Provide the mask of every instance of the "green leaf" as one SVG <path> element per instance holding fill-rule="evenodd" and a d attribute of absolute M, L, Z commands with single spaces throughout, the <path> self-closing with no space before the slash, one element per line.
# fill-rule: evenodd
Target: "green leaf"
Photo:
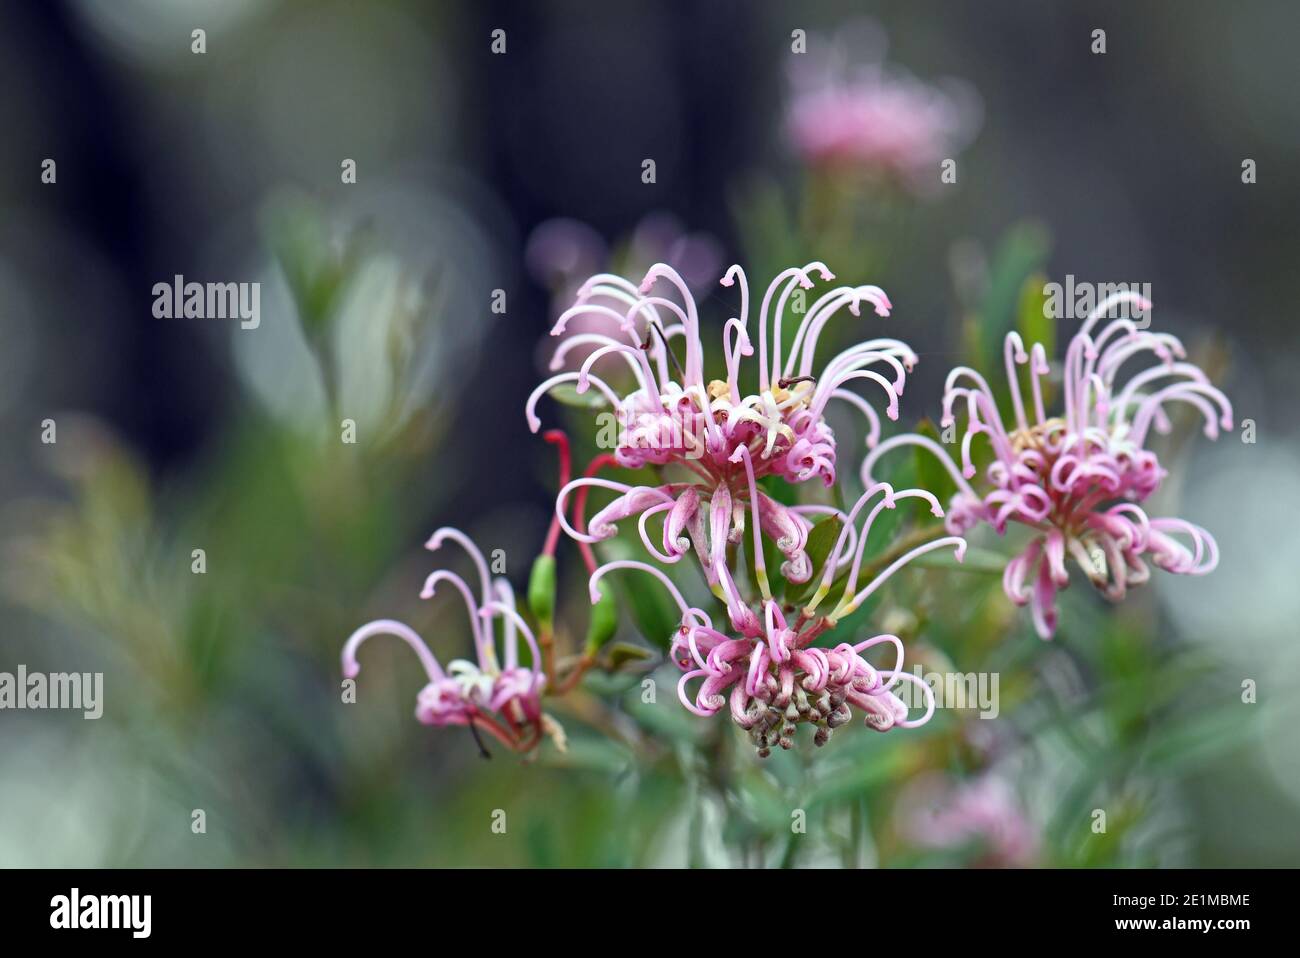
<path fill-rule="evenodd" d="M 1147 755 L 1152 766 L 1167 774 L 1176 770 L 1207 763 L 1216 756 L 1241 746 L 1243 742 L 1258 733 L 1262 712 L 1255 706 L 1245 706 L 1238 700 L 1186 718 L 1180 718 L 1152 736 L 1147 745 Z"/>
<path fill-rule="evenodd" d="M 275 199 L 263 213 L 263 227 L 268 244 L 281 268 L 294 300 L 302 326 L 309 340 L 319 342 L 334 319 L 344 286 L 359 261 L 365 237 L 361 231 L 346 236 L 341 251 L 331 241 L 331 229 L 324 209 L 313 200 L 300 196 L 282 196 Z"/>
<path fill-rule="evenodd" d="M 670 644 L 672 636 L 681 623 L 681 615 L 668 591 L 660 584 L 647 579 L 645 573 L 628 571 L 613 580 L 615 593 L 621 607 L 628 610 L 640 634 L 653 646 L 664 649 Z M 617 538 L 604 541 L 607 559 L 642 559 L 645 551 L 638 541 L 635 545 L 629 541 Z"/>
<path fill-rule="evenodd" d="M 552 748 L 541 749 L 538 756 L 538 763 L 547 767 L 603 773 L 607 775 L 616 775 L 625 771 L 634 757 L 626 747 L 613 740 L 588 734 L 579 733 L 570 737 L 566 751 L 562 752 Z"/>
<path fill-rule="evenodd" d="M 576 385 L 571 382 L 564 382 L 552 387 L 547 394 L 556 401 L 569 406 L 586 409 L 601 408 L 607 405 L 606 399 L 599 390 L 591 389 L 584 393 L 578 393 Z"/>
<path fill-rule="evenodd" d="M 654 657 L 650 650 L 628 643 L 618 642 L 610 646 L 607 659 L 609 670 L 616 671 L 628 665 L 649 661 Z"/>
<path fill-rule="evenodd" d="M 1027 279 L 1044 268 L 1050 249 L 1049 235 L 1044 227 L 1037 223 L 1023 222 L 1011 228 L 1003 238 L 994 255 L 989 278 L 989 285 L 979 312 L 978 342 L 981 365 L 986 373 L 997 366 L 1005 335 L 1017 322 L 1022 290 Z"/>
<path fill-rule="evenodd" d="M 740 186 L 730 199 L 729 204 L 739 226 L 739 235 L 743 237 L 749 260 L 760 264 L 762 274 L 766 275 L 793 260 L 799 246 L 798 227 L 791 213 L 779 182 L 772 177 L 754 176 Z"/>
<path fill-rule="evenodd" d="M 815 590 L 824 571 L 827 558 L 843 530 L 844 522 L 840 516 L 831 515 L 819 520 L 810 531 L 806 548 L 813 570 L 812 574 L 807 582 L 802 584 L 787 583 L 785 597 L 788 602 L 799 603 L 807 601 Z"/>
<path fill-rule="evenodd" d="M 1057 320 L 1047 315 L 1045 286 L 1048 278 L 1039 272 L 1027 279 L 1022 287 L 1017 327 L 1027 351 L 1031 351 L 1034 343 L 1042 344 L 1049 362 L 1056 354 Z M 1041 383 L 1045 408 L 1051 408 L 1054 392 L 1050 380 L 1045 378 Z M 1026 367 L 1021 367 L 1022 394 L 1026 397 L 1032 395 L 1027 384 Z"/>
<path fill-rule="evenodd" d="M 1055 357 L 1056 321 L 1047 315 L 1045 306 L 1047 299 L 1045 288 L 1047 284 L 1047 278 L 1045 274 L 1037 272 L 1025 280 L 1020 293 L 1017 323 L 1017 330 L 1021 336 L 1027 352 L 1035 342 L 1042 344 L 1049 358 Z"/>
<path fill-rule="evenodd" d="M 939 549 L 916 558 L 911 564 L 921 568 L 932 568 L 963 572 L 1002 575 L 1008 561 L 1007 557 L 991 550 L 968 547 L 963 561 L 958 563 L 951 548 Z"/>
<path fill-rule="evenodd" d="M 620 583 L 621 593 L 631 612 L 633 619 L 644 638 L 654 646 L 666 649 L 680 624 L 681 618 L 667 593 L 660 585 L 637 582 L 633 585 Z"/>
<path fill-rule="evenodd" d="M 788 506 L 792 506 L 798 504 L 800 500 L 798 488 L 790 483 L 776 476 L 765 476 L 758 480 L 757 484 L 760 490 L 770 498 L 779 503 Z"/>

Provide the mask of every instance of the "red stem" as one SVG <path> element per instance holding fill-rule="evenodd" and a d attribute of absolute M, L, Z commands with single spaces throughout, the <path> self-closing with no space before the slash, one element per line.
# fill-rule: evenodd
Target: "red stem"
<path fill-rule="evenodd" d="M 543 433 L 544 441 L 558 446 L 559 462 L 559 490 L 570 482 L 571 474 L 571 467 L 570 444 L 567 436 L 562 430 L 554 429 Z M 561 529 L 558 516 L 553 516 L 543 548 L 543 555 L 554 557 Z"/>
<path fill-rule="evenodd" d="M 585 507 L 590 486 L 581 486 L 574 495 L 573 516 L 572 523 L 579 533 L 586 533 Z M 602 453 L 593 458 L 584 472 L 584 478 L 590 478 L 606 465 L 617 465 L 617 460 L 612 454 Z M 597 567 L 594 555 L 589 543 L 578 541 L 578 545 L 589 574 L 594 574 Z"/>

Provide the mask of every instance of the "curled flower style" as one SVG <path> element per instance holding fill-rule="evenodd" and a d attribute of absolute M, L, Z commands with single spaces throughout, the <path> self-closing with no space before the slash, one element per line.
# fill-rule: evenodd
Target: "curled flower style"
<path fill-rule="evenodd" d="M 854 610 L 896 572 L 917 557 L 940 548 L 953 547 L 959 561 L 965 552 L 965 540 L 954 536 L 937 538 L 906 551 L 859 589 L 865 547 L 876 515 L 906 498 L 924 498 L 937 516 L 944 512 L 932 495 L 918 488 L 896 492 L 887 484 L 878 484 L 862 496 L 846 516 L 845 526 L 826 560 L 824 579 L 793 622 L 776 599 L 764 598 L 756 614 L 736 598 L 728 598 L 729 619 L 745 623 L 738 637 L 717 629 L 705 611 L 689 605 L 672 581 L 658 568 L 631 559 L 611 562 L 595 570 L 590 583 L 592 602 L 598 601 L 598 581 L 611 570 L 624 569 L 642 570 L 658 579 L 668 590 L 683 615 L 672 641 L 670 655 L 683 672 L 678 688 L 679 698 L 689 711 L 707 718 L 727 708 L 735 724 L 749 733 L 761 758 L 775 745 L 789 750 L 800 722 L 815 726 L 814 741 L 819 747 L 829 741 L 832 731 L 851 720 L 853 707 L 862 710 L 866 725 L 879 731 L 920 726 L 931 718 L 935 706 L 932 689 L 916 676 L 903 670 L 903 645 L 896 635 L 879 635 L 856 643 L 842 642 L 831 648 L 812 644 Z M 921 719 L 908 719 L 908 707 L 893 691 L 901 681 L 916 685 L 928 705 Z M 896 650 L 893 668 L 877 669 L 863 656 L 869 649 L 888 643 Z M 843 595 L 830 613 L 817 612 L 834 584 L 843 582 Z M 857 518 L 870 505 L 860 531 L 856 527 Z M 693 696 L 688 686 L 698 678 Z"/>
<path fill-rule="evenodd" d="M 708 233 L 689 232 L 674 215 L 657 211 L 642 218 L 628 237 L 618 244 L 624 251 L 615 256 L 597 231 L 585 223 L 565 218 L 546 220 L 529 235 L 524 261 L 535 280 L 551 289 L 553 318 L 565 310 L 573 301 L 586 277 L 605 270 L 640 271 L 659 261 L 670 263 L 681 273 L 690 288 L 697 292 L 711 282 L 722 262 L 721 244 Z M 563 352 L 557 356 L 554 343 L 545 347 L 552 371 L 579 369 L 596 346 L 590 341 L 559 345 Z M 603 334 L 608 337 L 620 336 L 620 320 L 601 313 L 589 312 L 571 319 L 568 327 L 570 334 Z M 619 375 L 619 358 L 606 355 L 591 368 L 601 377 L 612 380 Z M 619 307 L 619 301 L 596 297 L 593 301 L 612 308 Z"/>
<path fill-rule="evenodd" d="M 420 597 L 432 598 L 439 583 L 448 583 L 465 602 L 477 660 L 455 659 L 444 669 L 427 645 L 414 630 L 399 621 L 384 619 L 366 624 L 352 634 L 341 651 L 344 677 L 355 678 L 360 669 L 356 651 L 370 637 L 381 634 L 396 635 L 413 648 L 429 681 L 417 695 L 416 716 L 421 723 L 436 726 L 462 725 L 490 734 L 510 749 L 523 752 L 533 749 L 547 730 L 540 699 L 548 678 L 541 670 L 542 657 L 534 634 L 518 612 L 511 587 L 505 578 L 492 579 L 484 555 L 466 535 L 448 526 L 437 530 L 425 545 L 435 551 L 449 540 L 462 547 L 472 560 L 478 579 L 478 595 L 465 579 L 449 570 L 437 570 L 427 577 Z M 521 634 L 531 656 L 527 667 L 519 660 Z M 501 642 L 497 637 L 497 620 L 500 620 Z"/>
<path fill-rule="evenodd" d="M 1203 416 L 1205 434 L 1212 439 L 1233 424 L 1232 405 L 1197 366 L 1185 362 L 1186 352 L 1176 336 L 1140 329 L 1131 319 L 1114 319 L 1093 335 L 1101 317 L 1123 303 L 1147 311 L 1151 305 L 1135 293 L 1123 292 L 1100 302 L 1068 346 L 1064 362 L 1063 414 L 1049 418 L 1044 408 L 1042 379 L 1049 371 L 1044 347 L 1037 343 L 1027 352 L 1018 333 L 1006 336 L 1004 357 L 1013 415 L 1005 425 L 988 382 L 975 370 L 959 366 L 948 374 L 941 425 L 952 426 L 959 402 L 968 413 L 959 469 L 941 445 L 922 435 L 900 435 L 877 445 L 867 456 L 861 470 L 867 482 L 879 457 L 901 445 L 919 445 L 938 455 L 959 487 L 946 520 L 950 531 L 960 534 L 982 521 L 1003 535 L 1011 521 L 1030 527 L 1036 533 L 1024 550 L 1007 564 L 1003 581 L 1005 594 L 1017 605 L 1030 605 L 1037 634 L 1049 639 L 1057 629 L 1056 592 L 1068 585 L 1067 554 L 1106 598 L 1115 602 L 1150 577 L 1149 562 L 1171 573 L 1205 575 L 1218 565 L 1218 548 L 1211 534 L 1179 518 L 1152 518 L 1138 505 L 1158 489 L 1167 472 L 1145 444 L 1151 429 L 1167 433 L 1171 427 L 1167 407 L 1172 403 L 1187 403 Z M 980 433 L 989 437 L 994 456 L 979 492 L 969 483 L 976 475 L 971 443 Z M 1151 354 L 1157 361 L 1133 375 L 1119 376 L 1127 360 Z M 1017 367 L 1028 364 L 1033 407 L 1026 409 Z"/>
<path fill-rule="evenodd" d="M 541 426 L 535 411 L 539 398 L 558 385 L 573 382 L 580 394 L 594 386 L 612 408 L 618 429 L 614 461 L 624 468 L 680 466 L 686 480 L 641 487 L 586 476 L 564 486 L 555 509 L 570 536 L 588 544 L 615 535 L 617 521 L 637 517 L 646 548 L 662 562 L 677 562 L 694 546 L 714 593 L 728 602 L 736 592 L 725 562 L 727 547 L 741 541 L 749 520 L 757 544 L 762 534 L 774 540 L 785 558 L 781 570 L 791 582 L 806 582 L 812 571 L 805 549 L 810 523 L 801 509 L 784 506 L 758 490 L 757 480 L 772 474 L 794 484 L 819 478 L 826 487 L 835 482 L 836 440 L 823 415 L 831 399 L 845 400 L 867 417 L 869 445 L 879 439 L 880 419 L 868 400 L 847 387 L 861 380 L 885 392 L 887 416 L 896 420 L 905 378 L 917 356 L 899 339 L 868 339 L 837 354 L 816 378 L 812 374 L 819 335 L 832 316 L 845 307 L 856 316 L 865 301 L 883 318 L 892 309 L 886 294 L 876 286 L 839 287 L 824 294 L 807 309 L 784 356 L 782 331 L 785 308 L 796 287 L 812 289 L 814 273 L 826 281 L 835 278 L 822 263 L 783 270 L 766 289 L 758 313 L 758 392 L 746 393 L 740 384 L 741 359 L 756 352 L 748 330 L 750 295 L 744 270 L 733 265 L 720 281 L 724 287 L 740 284 L 741 314 L 727 321 L 722 334 L 726 379 L 707 379 L 699 318 L 694 297 L 677 271 L 661 262 L 652 267 L 639 285 L 612 274 L 597 274 L 584 284 L 574 305 L 561 315 L 551 334 L 562 335 L 572 319 L 593 313 L 617 321 L 621 337 L 592 333 L 571 334 L 555 353 L 557 369 L 571 346 L 596 346 L 578 371 L 561 372 L 538 385 L 526 404 L 526 418 L 534 432 Z M 563 518 L 568 495 L 585 486 L 605 487 L 619 496 L 591 518 L 587 533 L 577 531 Z M 622 397 L 590 370 L 604 356 L 620 356 L 629 367 L 637 388 Z M 647 529 L 647 518 L 663 513 L 663 539 L 657 546 Z M 761 549 L 756 549 L 763 598 L 771 598 Z M 757 617 L 750 611 L 734 626 L 757 631 Z M 677 295 L 676 300 L 651 292 L 663 280 Z M 684 362 L 670 348 L 675 338 L 684 339 Z"/>
<path fill-rule="evenodd" d="M 1033 865 L 1039 857 L 1039 842 L 1034 829 L 1009 782 L 997 773 L 985 772 L 977 778 L 967 781 L 956 781 L 943 776 L 930 776 L 911 783 L 900 800 L 900 831 L 915 845 L 929 849 L 952 850 L 974 843 L 982 844 L 984 854 L 979 863 L 994 867 L 1025 867 Z"/>

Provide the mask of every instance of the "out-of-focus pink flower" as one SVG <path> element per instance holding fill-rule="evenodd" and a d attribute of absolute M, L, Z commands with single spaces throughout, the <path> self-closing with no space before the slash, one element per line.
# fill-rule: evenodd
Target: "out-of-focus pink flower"
<path fill-rule="evenodd" d="M 988 772 L 973 780 L 957 781 L 940 775 L 923 778 L 905 789 L 898 802 L 900 831 L 913 845 L 928 849 L 953 850 L 977 843 L 983 846 L 984 854 L 978 863 L 993 867 L 1027 867 L 1037 863 L 1039 852 L 1038 837 L 1010 783 L 998 774 Z"/>
<path fill-rule="evenodd" d="M 513 750 L 528 751 L 538 743 L 544 731 L 540 697 L 548 678 L 540 670 L 541 656 L 534 635 L 517 611 L 513 592 L 504 577 L 492 580 L 485 557 L 469 538 L 456 529 L 444 527 L 435 532 L 425 547 L 437 551 L 448 539 L 463 547 L 471 558 L 478 580 L 478 594 L 463 577 L 446 570 L 437 570 L 427 577 L 420 597 L 431 598 L 438 584 L 446 582 L 464 599 L 477 660 L 455 659 L 444 669 L 420 636 L 411 627 L 394 620 L 378 620 L 364 625 L 350 636 L 342 651 L 342 668 L 346 678 L 353 678 L 360 672 L 356 651 L 369 637 L 387 633 L 403 639 L 416 653 L 429 681 L 417 695 L 416 716 L 421 723 L 437 726 L 466 725 L 488 733 Z M 529 648 L 530 666 L 519 662 L 519 635 Z M 496 631 L 498 618 L 503 638 L 499 652 Z"/>
<path fill-rule="evenodd" d="M 534 228 L 527 241 L 524 256 L 526 266 L 535 281 L 552 289 L 563 288 L 566 284 L 575 283 L 601 268 L 608 255 L 606 244 L 598 232 L 586 223 L 570 218 L 555 218 L 543 222 Z"/>
<path fill-rule="evenodd" d="M 618 521 L 637 517 L 645 548 L 662 562 L 676 563 L 694 546 L 712 590 L 733 610 L 733 626 L 751 635 L 761 631 L 756 614 L 742 604 L 726 562 L 727 547 L 740 541 L 748 519 L 755 538 L 770 536 L 785 557 L 781 570 L 791 582 L 806 582 L 812 570 L 804 547 L 811 524 L 799 510 L 781 504 L 758 490 L 757 479 L 770 474 L 796 484 L 818 478 L 828 487 L 835 481 L 836 440 L 823 415 L 831 399 L 843 399 L 865 414 L 871 443 L 879 436 L 879 417 L 866 399 L 846 387 L 858 380 L 884 391 L 889 418 L 898 418 L 898 399 L 916 355 L 898 339 L 874 339 L 861 342 L 834 357 L 818 377 L 812 376 L 815 350 L 824 324 L 844 306 L 856 315 L 864 301 L 886 317 L 891 303 L 876 286 L 840 287 L 824 294 L 809 307 L 793 337 L 789 356 L 782 356 L 782 325 L 786 304 L 796 287 L 812 288 L 814 273 L 829 281 L 833 276 L 821 262 L 787 269 L 773 279 L 761 301 L 758 319 L 758 392 L 746 393 L 740 383 L 741 359 L 754 353 L 748 329 L 750 298 L 745 272 L 735 265 L 720 280 L 727 288 L 740 281 L 741 315 L 726 322 L 722 337 L 727 379 L 706 379 L 703 343 L 695 300 L 678 271 L 663 263 L 652 266 L 639 285 L 611 274 L 597 274 L 584 284 L 574 305 L 560 316 L 552 335 L 564 334 L 571 319 L 594 312 L 618 324 L 618 335 L 573 333 L 561 344 L 559 357 L 572 345 L 596 346 L 579 370 L 557 374 L 540 384 L 527 401 L 526 418 L 534 432 L 541 426 L 534 407 L 547 390 L 572 381 L 580 394 L 595 386 L 611 407 L 617 429 L 615 460 L 622 467 L 677 466 L 684 479 L 655 486 L 634 486 L 599 478 L 576 479 L 560 491 L 555 511 L 571 537 L 589 544 L 615 535 Z M 566 497 L 583 486 L 603 487 L 620 495 L 592 517 L 586 533 L 573 529 L 564 518 Z M 621 397 L 606 381 L 590 373 L 594 363 L 607 356 L 624 360 L 637 387 Z M 647 530 L 647 519 L 663 513 L 663 540 L 657 545 Z M 763 598 L 771 598 L 761 547 L 755 551 Z M 661 281 L 676 293 L 681 302 L 651 292 Z M 671 347 L 676 338 L 684 339 L 684 358 L 680 361 Z"/>
<path fill-rule="evenodd" d="M 1041 380 L 1049 371 L 1044 347 L 1036 343 L 1028 353 L 1016 332 L 1008 334 L 1003 352 L 1014 417 L 1005 425 L 987 381 L 973 369 L 958 366 L 948 375 L 941 425 L 952 426 L 959 403 L 967 412 L 960 471 L 941 445 L 921 435 L 900 435 L 878 445 L 863 462 L 862 475 L 868 482 L 877 459 L 897 445 L 919 445 L 937 454 L 959 486 L 947 516 L 949 530 L 960 533 L 983 521 L 1002 535 L 1011 521 L 1037 532 L 1022 553 L 1007 563 L 1003 588 L 1013 603 L 1030 606 L 1038 635 L 1050 639 L 1057 625 L 1056 592 L 1068 585 L 1067 554 L 1106 598 L 1116 601 L 1150 576 L 1148 562 L 1175 574 L 1204 575 L 1218 566 L 1218 548 L 1212 536 L 1200 527 L 1179 518 L 1150 518 L 1139 505 L 1158 489 L 1167 472 L 1145 444 L 1151 429 L 1166 433 L 1170 427 L 1166 406 L 1186 402 L 1202 414 L 1209 439 L 1232 427 L 1232 405 L 1198 367 L 1185 361 L 1185 349 L 1175 336 L 1140 329 L 1130 319 L 1114 319 L 1094 338 L 1094 327 L 1112 308 L 1128 303 L 1145 312 L 1151 304 L 1127 291 L 1108 298 L 1098 305 L 1068 346 L 1064 363 L 1064 413 L 1049 419 L 1044 408 Z M 980 492 L 969 483 L 976 473 L 971 454 L 973 439 L 987 434 L 995 454 Z M 1128 360 L 1149 354 L 1158 361 L 1135 374 L 1123 378 L 1118 374 Z M 1018 365 L 1028 364 L 1033 406 L 1026 408 L 1019 380 Z"/>
<path fill-rule="evenodd" d="M 616 269 L 639 275 L 656 262 L 665 262 L 678 270 L 690 290 L 698 292 L 714 279 L 722 263 L 721 245 L 713 236 L 702 232 L 687 232 L 680 221 L 670 213 L 650 213 L 639 222 L 616 257 L 612 254 L 597 231 L 583 222 L 565 218 L 549 219 L 534 229 L 526 245 L 525 262 L 534 279 L 552 290 L 553 321 L 572 303 L 586 278 L 603 271 Z M 589 312 L 572 318 L 567 328 L 571 334 L 600 334 L 617 337 L 620 325 L 603 313 Z M 552 349 L 545 358 L 553 371 L 579 368 L 595 347 L 589 343 L 577 343 L 562 351 Z M 617 360 L 605 358 L 593 368 L 598 374 L 612 378 L 618 370 Z M 617 308 L 618 302 L 593 296 L 591 302 Z"/>
<path fill-rule="evenodd" d="M 937 183 L 941 160 L 953 157 L 972 139 L 979 125 L 980 109 L 978 98 L 966 85 L 949 80 L 942 86 L 925 83 L 883 64 L 884 39 L 878 39 L 873 50 L 863 50 L 859 61 L 851 64 L 847 36 L 832 40 L 813 36 L 808 52 L 795 58 L 786 121 L 788 137 L 805 163 L 814 168 L 841 170 L 917 182 L 923 174 Z"/>
<path fill-rule="evenodd" d="M 717 630 L 705 611 L 688 605 L 678 589 L 660 569 L 634 560 L 616 560 L 597 569 L 590 584 L 593 603 L 599 598 L 598 581 L 611 570 L 634 569 L 653 575 L 668 589 L 683 616 L 669 653 L 684 673 L 677 688 L 682 704 L 694 714 L 709 717 L 727 708 L 734 722 L 749 733 L 761 757 L 766 757 L 774 744 L 789 750 L 800 722 L 815 726 L 814 744 L 825 745 L 834 730 L 850 721 L 853 707 L 863 711 L 866 725 L 879 731 L 920 726 L 930 719 L 935 705 L 931 687 L 903 668 L 903 645 L 895 635 L 880 635 L 858 642 L 820 648 L 812 643 L 854 611 L 892 575 L 915 558 L 941 548 L 953 547 L 960 561 L 966 544 L 960 537 L 941 537 L 908 550 L 860 589 L 859 581 L 866 543 L 877 514 L 908 498 L 922 498 L 940 517 L 944 512 L 931 494 L 917 488 L 896 492 L 887 484 L 880 484 L 867 491 L 844 517 L 844 528 L 827 558 L 821 583 L 795 620 L 788 620 L 777 601 L 767 597 L 756 614 L 735 596 L 728 597 L 729 617 L 739 636 Z M 928 706 L 920 719 L 908 720 L 908 706 L 892 691 L 900 681 L 917 685 Z M 863 657 L 866 651 L 881 644 L 893 645 L 896 659 L 891 669 L 876 669 Z M 830 612 L 817 611 L 841 572 L 846 572 L 842 597 Z M 865 510 L 866 516 L 859 532 L 856 521 Z M 688 687 L 698 679 L 693 695 Z"/>

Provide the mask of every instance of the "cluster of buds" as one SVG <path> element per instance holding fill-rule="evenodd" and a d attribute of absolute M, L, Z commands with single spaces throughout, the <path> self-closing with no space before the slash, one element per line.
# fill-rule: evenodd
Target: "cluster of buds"
<path fill-rule="evenodd" d="M 1219 551 L 1210 533 L 1183 519 L 1149 517 L 1139 505 L 1158 489 L 1167 473 L 1145 444 L 1151 428 L 1166 433 L 1171 427 L 1167 405 L 1178 402 L 1189 404 L 1203 416 L 1205 434 L 1212 439 L 1233 424 L 1231 404 L 1198 367 L 1185 361 L 1186 352 L 1176 337 L 1139 328 L 1130 318 L 1113 319 L 1094 337 L 1097 322 L 1112 308 L 1129 303 L 1145 313 L 1151 305 L 1134 293 L 1118 293 L 1099 304 L 1067 347 L 1063 372 L 1063 414 L 1049 417 L 1044 407 L 1042 380 L 1050 372 L 1044 347 L 1035 343 L 1028 352 L 1017 333 L 1006 336 L 1004 356 L 1014 418 L 1004 423 L 988 382 L 974 369 L 958 366 L 948 375 L 941 425 L 952 426 L 959 403 L 965 406 L 968 422 L 961 442 L 961 470 L 941 446 L 923 435 L 900 435 L 876 446 L 862 464 L 863 479 L 869 482 L 875 462 L 892 448 L 910 444 L 930 449 L 943 462 L 959 488 L 947 518 L 950 531 L 961 533 L 982 522 L 1003 534 L 1012 521 L 1036 531 L 1025 550 L 1006 565 L 1003 588 L 1013 603 L 1030 606 L 1038 635 L 1050 639 L 1057 626 L 1056 592 L 1068 585 L 1067 554 L 1106 598 L 1116 601 L 1150 577 L 1148 561 L 1169 572 L 1202 576 L 1216 568 Z M 969 482 L 978 474 L 972 459 L 972 442 L 980 433 L 989 437 L 994 458 L 985 470 L 986 485 L 978 491 Z M 1157 362 L 1122 380 L 1119 374 L 1126 361 L 1144 354 L 1152 354 Z M 1033 420 L 1023 398 L 1017 367 L 1029 365 Z"/>
<path fill-rule="evenodd" d="M 935 704 L 928 686 L 920 685 L 929 696 L 927 712 L 921 719 L 908 721 L 908 707 L 891 691 L 900 680 L 915 681 L 917 677 L 902 671 L 903 647 L 896 635 L 880 635 L 853 645 L 843 643 L 831 649 L 808 645 L 819 628 L 814 622 L 802 633 L 791 628 L 774 600 L 764 604 L 768 630 L 764 636 L 731 638 L 696 622 L 685 622 L 675 636 L 670 654 L 684 673 L 679 685 L 679 697 L 688 711 L 708 717 L 728 706 L 734 723 L 748 733 L 760 757 L 767 757 L 772 747 L 792 748 L 799 723 L 814 726 L 813 744 L 823 747 L 835 729 L 851 722 L 854 706 L 863 712 L 865 726 L 883 732 L 896 727 L 911 728 L 927 722 Z M 877 670 L 862 656 L 869 648 L 888 642 L 894 645 L 897 658 L 893 669 Z M 698 677 L 703 679 L 692 701 L 687 684 Z"/>

